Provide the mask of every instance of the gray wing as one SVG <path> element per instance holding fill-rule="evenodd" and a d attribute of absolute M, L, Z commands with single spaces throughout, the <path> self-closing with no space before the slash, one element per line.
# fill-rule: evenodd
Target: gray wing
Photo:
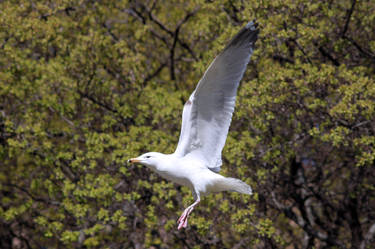
<path fill-rule="evenodd" d="M 222 163 L 221 158 L 221 153 L 225 144 L 235 105 L 237 90 L 239 83 L 242 78 L 254 49 L 254 43 L 256 42 L 259 31 L 256 23 L 252 21 L 243 28 L 238 33 L 218 56 L 214 60 L 209 67 L 186 103 L 183 110 L 181 132 L 179 142 L 175 154 L 182 156 L 192 153 L 205 161 L 207 167 L 216 172 L 218 172 Z"/>

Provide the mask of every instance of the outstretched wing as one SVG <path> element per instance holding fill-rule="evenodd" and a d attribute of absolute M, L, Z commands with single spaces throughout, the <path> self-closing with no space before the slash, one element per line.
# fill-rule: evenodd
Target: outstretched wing
<path fill-rule="evenodd" d="M 209 67 L 186 103 L 183 110 L 181 132 L 179 142 L 175 154 L 182 156 L 192 153 L 204 159 L 207 167 L 216 172 L 220 171 L 221 161 L 221 153 L 225 143 L 234 110 L 238 85 L 246 69 L 247 65 L 250 60 L 259 31 L 257 28 L 257 24 L 252 21 L 242 28 L 226 47 L 214 60 Z"/>

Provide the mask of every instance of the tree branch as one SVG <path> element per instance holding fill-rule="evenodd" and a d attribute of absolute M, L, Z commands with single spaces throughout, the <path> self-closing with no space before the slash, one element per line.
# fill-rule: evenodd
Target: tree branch
<path fill-rule="evenodd" d="M 98 100 L 92 96 L 88 94 L 81 91 L 82 90 L 77 89 L 77 91 L 76 91 L 80 96 L 89 100 L 93 103 L 114 114 L 119 117 L 120 121 L 125 125 L 128 125 L 128 122 L 133 123 L 133 119 L 129 118 L 123 118 L 118 111 L 105 103 L 102 102 Z"/>
<path fill-rule="evenodd" d="M 293 38 L 293 39 L 290 40 L 294 43 L 295 43 L 295 44 L 300 51 L 302 52 L 309 64 L 313 64 L 309 57 L 306 53 L 303 48 L 298 42 L 297 40 Z"/>
<path fill-rule="evenodd" d="M 181 28 L 183 24 L 187 22 L 189 19 L 191 17 L 196 13 L 198 9 L 196 7 L 196 9 L 186 15 L 178 24 L 174 32 L 173 38 L 173 42 L 172 46 L 170 50 L 170 70 L 171 80 L 175 80 L 175 73 L 174 58 L 176 45 L 179 40 L 178 35 Z"/>
<path fill-rule="evenodd" d="M 167 64 L 167 62 L 162 62 L 164 63 L 160 64 L 158 68 L 152 73 L 146 76 L 142 83 L 143 86 L 145 86 L 147 82 L 151 80 L 153 78 L 157 76 Z"/>
<path fill-rule="evenodd" d="M 344 35 L 343 38 L 347 40 L 355 46 L 358 50 L 358 51 L 367 57 L 368 57 L 375 60 L 375 55 L 371 52 L 364 50 L 355 40 L 351 38 L 346 35 Z"/>
<path fill-rule="evenodd" d="M 343 30 L 341 34 L 341 37 L 344 37 L 346 33 L 347 32 L 351 17 L 355 7 L 357 1 L 355 0 L 353 0 L 352 3 L 351 8 L 348 10 L 347 11 L 346 20 Z"/>
<path fill-rule="evenodd" d="M 156 24 L 159 28 L 165 32 L 170 36 L 174 38 L 175 34 L 175 32 L 174 32 L 168 28 L 161 22 L 152 14 L 152 9 L 150 9 L 146 6 L 142 4 L 138 4 L 146 13 L 150 21 L 151 21 Z M 187 44 L 179 38 L 177 36 L 177 40 L 176 42 L 178 43 L 191 54 L 192 57 L 197 61 L 198 59 L 193 51 Z M 177 26 L 177 28 L 187 21 L 190 17 L 194 16 L 194 15 L 199 9 L 198 7 L 191 12 L 186 15 L 185 18 L 182 19 Z M 140 18 L 145 25 L 146 22 L 146 18 L 135 8 L 131 8 L 131 9 L 138 17 L 139 20 Z M 131 10 L 127 12 L 131 13 Z"/>

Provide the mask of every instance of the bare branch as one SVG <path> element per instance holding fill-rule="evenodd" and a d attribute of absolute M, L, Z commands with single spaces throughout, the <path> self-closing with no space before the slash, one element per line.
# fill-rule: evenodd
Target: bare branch
<path fill-rule="evenodd" d="M 164 63 L 161 63 L 157 69 L 152 73 L 146 76 L 142 84 L 144 85 L 142 86 L 145 86 L 147 82 L 151 80 L 153 78 L 157 76 L 167 64 L 167 62 L 162 62 Z"/>
<path fill-rule="evenodd" d="M 296 44 L 297 48 L 302 52 L 309 64 L 313 64 L 311 60 L 307 54 L 304 50 L 302 46 L 300 45 L 296 39 L 291 39 L 292 42 Z"/>
<path fill-rule="evenodd" d="M 375 56 L 371 51 L 367 51 L 360 46 L 355 40 L 351 38 L 346 35 L 345 35 L 342 37 L 350 42 L 356 47 L 358 51 L 367 57 L 368 57 L 375 60 Z"/>
<path fill-rule="evenodd" d="M 159 28 L 165 32 L 170 36 L 174 38 L 175 34 L 175 32 L 174 32 L 167 27 L 153 15 L 152 10 L 153 9 L 149 9 L 147 6 L 140 4 L 138 5 L 144 10 L 145 10 L 148 17 L 150 21 L 156 24 Z M 182 41 L 181 39 L 177 37 L 177 41 L 176 42 L 180 44 L 183 48 L 187 50 L 192 57 L 197 61 L 198 59 L 192 49 L 188 46 L 186 42 Z M 127 9 L 127 12 L 134 16 L 134 14 L 136 15 L 137 19 L 141 20 L 145 25 L 146 21 L 146 17 L 145 17 L 135 8 L 130 8 L 132 9 Z M 191 12 L 186 15 L 179 23 L 177 26 L 176 30 L 189 19 L 200 9 L 198 7 Z"/>
<path fill-rule="evenodd" d="M 340 64 L 337 59 L 335 59 L 328 51 L 327 52 L 323 46 L 319 46 L 318 44 L 314 44 L 318 46 L 318 49 L 321 54 L 325 57 L 329 59 L 335 66 L 340 66 Z"/>
<path fill-rule="evenodd" d="M 341 38 L 342 36 L 343 38 L 346 33 L 347 32 L 350 21 L 352 15 L 357 1 L 356 0 L 352 0 L 352 4 L 350 9 L 347 12 L 345 24 L 343 30 L 341 34 Z"/>

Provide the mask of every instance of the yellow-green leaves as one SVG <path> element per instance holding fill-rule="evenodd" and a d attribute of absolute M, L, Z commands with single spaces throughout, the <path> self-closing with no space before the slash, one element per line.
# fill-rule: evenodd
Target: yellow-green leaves
<path fill-rule="evenodd" d="M 300 0 L 226 1 L 181 0 L 165 1 L 70 1 L 22 1 L 0 1 L 0 198 L 0 226 L 7 228 L 0 235 L 13 241 L 21 241 L 20 247 L 76 248 L 80 247 L 95 248 L 248 248 L 359 247 L 371 225 L 369 213 L 374 209 L 373 169 L 375 158 L 375 105 L 374 56 L 375 52 L 374 1 L 304 1 Z M 223 154 L 222 175 L 240 178 L 253 187 L 254 195 L 244 196 L 237 193 L 222 193 L 204 197 L 192 214 L 187 231 L 176 231 L 176 220 L 186 206 L 194 202 L 190 190 L 165 181 L 143 166 L 127 164 L 127 160 L 148 151 L 173 152 L 178 141 L 183 105 L 208 66 L 229 40 L 244 24 L 256 17 L 261 31 L 256 47 L 239 89 L 236 108 Z"/>

